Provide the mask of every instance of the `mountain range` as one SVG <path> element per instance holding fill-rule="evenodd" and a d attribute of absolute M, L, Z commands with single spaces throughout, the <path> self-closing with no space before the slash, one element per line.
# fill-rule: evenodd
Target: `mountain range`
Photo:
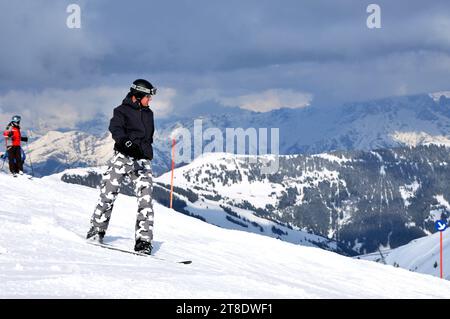
<path fill-rule="evenodd" d="M 156 131 L 154 141 L 155 158 L 153 164 L 154 173 L 158 176 L 171 168 L 171 135 L 182 127 L 194 134 L 194 120 L 201 121 L 203 133 L 207 128 L 218 128 L 225 138 L 226 128 L 258 129 L 267 128 L 269 132 L 271 128 L 279 128 L 279 153 L 284 155 L 295 154 L 316 154 L 340 150 L 367 150 L 397 147 L 404 145 L 416 145 L 434 143 L 449 144 L 450 116 L 450 93 L 445 92 L 394 97 L 371 101 L 350 103 L 338 106 L 320 107 L 311 106 L 299 109 L 279 109 L 268 112 L 254 112 L 231 107 L 229 111 L 220 110 L 220 114 L 202 107 L 201 112 L 192 112 L 188 115 L 165 118 L 156 118 Z M 33 141 L 29 146 L 29 153 L 33 163 L 28 166 L 34 165 L 34 173 L 38 176 L 53 174 L 68 168 L 104 165 L 112 152 L 113 141 L 107 129 L 109 120 L 105 115 L 99 114 L 94 118 L 88 121 L 77 123 L 74 129 L 62 128 L 56 132 L 31 128 Z M 202 147 L 211 142 L 205 138 Z M 182 167 L 187 162 L 176 165 Z"/>
<path fill-rule="evenodd" d="M 450 149 L 444 146 L 429 145 L 367 151 L 344 151 L 310 155 L 292 155 L 279 157 L 279 170 L 274 174 L 262 174 L 262 166 L 275 159 L 269 156 L 262 156 L 256 164 L 250 163 L 248 157 L 229 154 L 209 154 L 203 159 L 198 159 L 190 164 L 175 170 L 174 183 L 177 187 L 195 192 L 199 197 L 211 198 L 219 202 L 251 210 L 257 215 L 276 220 L 309 232 L 335 240 L 360 253 L 372 252 L 382 247 L 395 248 L 406 244 L 412 240 L 433 233 L 435 220 L 450 218 L 450 193 L 448 189 Z M 158 181 L 170 184 L 170 172 L 159 177 Z"/>

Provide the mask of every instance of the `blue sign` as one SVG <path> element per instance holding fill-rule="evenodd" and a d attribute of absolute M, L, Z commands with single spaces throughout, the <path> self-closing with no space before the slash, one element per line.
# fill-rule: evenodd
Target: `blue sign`
<path fill-rule="evenodd" d="M 439 220 L 435 222 L 435 228 L 436 230 L 441 232 L 445 231 L 448 225 L 447 225 L 446 221 L 442 220 Z"/>

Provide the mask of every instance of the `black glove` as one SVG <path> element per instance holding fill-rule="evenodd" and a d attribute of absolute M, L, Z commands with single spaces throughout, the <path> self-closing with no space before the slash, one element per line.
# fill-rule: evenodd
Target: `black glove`
<path fill-rule="evenodd" d="M 21 137 L 21 141 L 26 142 L 28 142 L 28 137 Z"/>
<path fill-rule="evenodd" d="M 13 132 L 11 131 L 8 132 L 8 137 L 12 137 L 13 136 Z"/>
<path fill-rule="evenodd" d="M 141 149 L 139 146 L 128 139 L 122 139 L 120 142 L 120 147 L 119 151 L 124 154 L 132 157 L 138 159 L 142 158 L 143 154 Z"/>

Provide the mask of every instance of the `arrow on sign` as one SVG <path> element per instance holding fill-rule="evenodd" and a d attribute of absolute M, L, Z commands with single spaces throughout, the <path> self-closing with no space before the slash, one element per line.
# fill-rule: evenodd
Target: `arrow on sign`
<path fill-rule="evenodd" d="M 442 221 L 438 221 L 437 223 L 437 227 L 438 231 L 442 231 L 446 228 L 446 224 L 441 222 Z"/>

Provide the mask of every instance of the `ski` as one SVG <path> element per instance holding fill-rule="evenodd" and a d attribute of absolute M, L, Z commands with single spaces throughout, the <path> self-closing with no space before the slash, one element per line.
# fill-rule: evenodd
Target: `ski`
<path fill-rule="evenodd" d="M 186 264 L 190 264 L 193 262 L 190 260 L 186 260 L 178 261 L 170 260 L 155 256 L 141 253 L 131 250 L 121 248 L 113 246 L 109 244 L 102 244 L 100 243 L 87 241 L 87 243 L 96 246 L 101 247 L 103 248 L 117 251 L 145 257 L 149 257 L 163 261 L 169 261 L 177 263 Z"/>

